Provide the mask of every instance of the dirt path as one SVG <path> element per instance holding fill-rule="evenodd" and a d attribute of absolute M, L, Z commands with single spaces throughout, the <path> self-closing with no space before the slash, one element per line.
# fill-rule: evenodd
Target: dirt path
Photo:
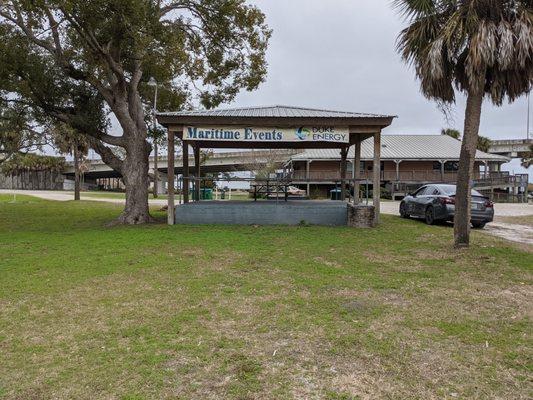
<path fill-rule="evenodd" d="M 490 234 L 515 242 L 529 244 L 533 244 L 533 228 L 527 225 L 506 223 L 497 221 L 494 221 L 486 226 L 484 231 Z"/>

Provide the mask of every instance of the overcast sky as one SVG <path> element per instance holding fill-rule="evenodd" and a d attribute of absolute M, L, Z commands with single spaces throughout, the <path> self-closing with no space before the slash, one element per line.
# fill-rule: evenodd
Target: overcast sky
<path fill-rule="evenodd" d="M 395 50 L 396 37 L 404 24 L 396 11 L 391 8 L 391 0 L 251 0 L 266 13 L 268 24 L 274 30 L 267 56 L 269 66 L 267 80 L 257 91 L 241 93 L 230 106 L 254 106 L 280 104 L 360 112 L 381 113 L 399 116 L 384 134 L 438 134 L 443 127 L 463 129 L 464 98 L 460 97 L 452 112 L 453 120 L 448 122 L 437 108 L 436 104 L 424 98 L 420 92 L 413 70 L 404 64 Z M 511 105 L 495 107 L 488 102 L 484 103 L 480 133 L 493 139 L 522 138 L 526 135 L 527 102 L 524 96 Z M 512 167 L 516 171 L 518 163 L 514 162 Z"/>

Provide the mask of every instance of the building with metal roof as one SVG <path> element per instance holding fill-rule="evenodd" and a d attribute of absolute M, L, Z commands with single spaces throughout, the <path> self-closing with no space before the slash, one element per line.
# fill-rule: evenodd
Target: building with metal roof
<path fill-rule="evenodd" d="M 381 160 L 441 160 L 454 161 L 459 160 L 461 145 L 461 141 L 446 135 L 383 135 L 381 146 Z M 332 149 L 308 149 L 292 156 L 291 160 L 335 160 L 340 159 L 338 152 Z M 486 153 L 478 150 L 476 154 L 476 160 L 482 162 L 492 162 L 503 163 L 511 161 L 507 157 L 495 154 Z M 373 158 L 373 141 L 367 139 L 362 142 L 361 147 L 361 160 L 369 160 Z M 353 158 L 354 149 L 349 149 L 348 158 Z"/>
<path fill-rule="evenodd" d="M 392 197 L 405 195 L 410 190 L 423 184 L 434 182 L 456 183 L 461 146 L 461 141 L 445 135 L 383 135 L 381 139 L 381 164 L 380 173 L 382 186 L 390 190 Z M 287 166 L 291 181 L 315 197 L 323 197 L 339 184 L 342 175 L 340 171 L 341 157 L 337 150 L 329 149 L 307 149 L 291 156 Z M 501 164 L 509 162 L 510 158 L 500 155 L 487 153 L 477 150 L 474 175 L 476 187 L 489 189 L 494 196 L 494 189 L 500 189 L 507 194 L 522 186 L 527 177 L 511 175 L 507 172 L 501 172 Z M 372 185 L 373 167 L 374 141 L 368 139 L 361 142 L 361 159 L 359 177 Z M 348 166 L 345 173 L 347 177 L 354 177 L 354 149 L 350 149 L 347 156 Z"/>
<path fill-rule="evenodd" d="M 158 119 L 163 120 L 167 117 L 230 117 L 238 118 L 242 117 L 247 118 L 342 118 L 346 119 L 353 118 L 391 118 L 391 116 L 376 114 L 326 110 L 282 105 L 274 105 L 272 106 L 244 107 L 223 109 L 205 110 L 196 110 L 169 112 L 162 112 L 158 113 Z"/>

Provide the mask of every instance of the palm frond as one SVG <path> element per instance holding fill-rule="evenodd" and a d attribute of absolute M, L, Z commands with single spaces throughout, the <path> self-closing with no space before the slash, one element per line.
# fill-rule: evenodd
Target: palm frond
<path fill-rule="evenodd" d="M 397 49 L 404 61 L 414 67 L 417 77 L 421 82 L 421 89 L 425 96 L 446 102 L 454 101 L 453 86 L 461 91 L 478 90 L 482 88 L 495 104 L 501 104 L 505 97 L 511 101 L 522 95 L 531 89 L 533 81 L 533 0 L 394 0 L 393 5 L 410 23 L 400 34 L 397 41 Z"/>
<path fill-rule="evenodd" d="M 414 19 L 422 18 L 435 13 L 436 11 L 435 5 L 435 1 L 431 0 L 393 0 L 392 5 L 404 18 L 409 20 Z"/>

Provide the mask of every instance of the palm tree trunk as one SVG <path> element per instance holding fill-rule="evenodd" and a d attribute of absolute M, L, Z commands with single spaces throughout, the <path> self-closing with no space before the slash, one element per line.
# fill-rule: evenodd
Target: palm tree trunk
<path fill-rule="evenodd" d="M 468 92 L 466 108 L 465 112 L 464 133 L 460 155 L 455 203 L 454 230 L 454 241 L 455 247 L 467 247 L 469 243 L 471 211 L 471 194 L 473 171 L 474 167 L 481 113 L 483 98 L 483 90 L 477 90 Z"/>
<path fill-rule="evenodd" d="M 74 200 L 80 200 L 80 169 L 79 160 L 80 162 L 79 150 L 77 144 L 75 143 L 73 147 L 74 163 L 74 172 L 75 176 L 74 191 Z"/>

